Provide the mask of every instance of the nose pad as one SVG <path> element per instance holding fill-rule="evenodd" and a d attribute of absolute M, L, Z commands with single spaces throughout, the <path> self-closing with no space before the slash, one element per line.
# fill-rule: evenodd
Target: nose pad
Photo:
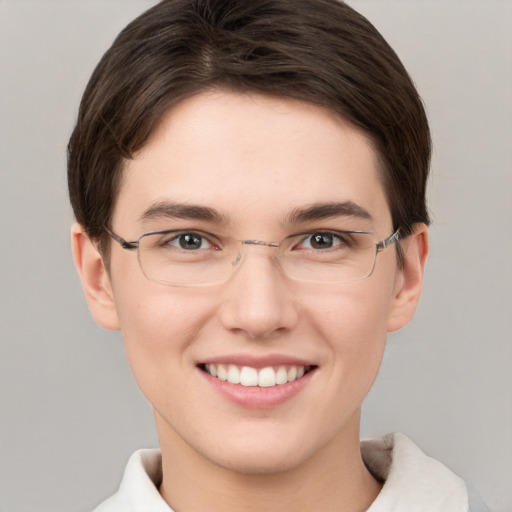
<path fill-rule="evenodd" d="M 224 288 L 223 302 L 219 312 L 219 317 L 222 324 L 227 330 L 243 334 L 250 339 L 265 339 L 290 330 L 295 326 L 298 320 L 297 306 L 293 300 L 292 294 L 284 276 L 272 252 L 267 250 L 248 251 L 240 252 L 231 263 L 238 267 Z M 246 244 L 249 245 L 271 245 L 270 244 Z"/>
<path fill-rule="evenodd" d="M 237 267 L 243 259 L 244 255 L 243 247 L 247 245 L 256 245 L 265 247 L 278 248 L 280 247 L 280 244 L 276 242 L 268 242 L 256 240 L 240 240 L 240 249 L 235 258 L 231 262 L 232 267 Z M 281 268 L 277 259 L 274 258 L 274 255 L 272 255 L 272 260 Z M 234 269 L 235 272 L 238 269 Z"/>
<path fill-rule="evenodd" d="M 240 262 L 242 258 L 242 253 L 240 250 L 234 259 L 233 259 L 231 263 L 233 267 L 236 267 Z"/>

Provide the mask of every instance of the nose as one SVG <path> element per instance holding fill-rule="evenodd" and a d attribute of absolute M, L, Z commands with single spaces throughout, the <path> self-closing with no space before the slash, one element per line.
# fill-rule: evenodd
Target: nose
<path fill-rule="evenodd" d="M 299 316 L 297 305 L 293 298 L 293 294 L 289 284 L 272 256 L 272 247 L 261 247 L 247 248 L 239 267 L 225 286 L 222 305 L 219 312 L 221 322 L 227 330 L 241 334 L 250 339 L 259 340 L 270 339 L 293 329 L 297 323 Z"/>

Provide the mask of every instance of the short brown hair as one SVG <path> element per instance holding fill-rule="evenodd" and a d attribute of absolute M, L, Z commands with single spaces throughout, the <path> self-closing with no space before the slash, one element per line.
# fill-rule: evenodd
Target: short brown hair
<path fill-rule="evenodd" d="M 128 25 L 120 34 L 95 69 L 82 98 L 77 122 L 68 146 L 68 179 L 70 199 L 76 218 L 91 238 L 99 240 L 105 250 L 105 226 L 109 226 L 122 175 L 123 163 L 142 147 L 167 110 L 182 99 L 214 87 L 292 98 L 323 106 L 337 113 L 364 131 L 372 140 L 381 160 L 385 187 L 395 228 L 400 227 L 403 235 L 409 234 L 415 222 L 429 222 L 425 196 L 431 149 L 430 133 L 424 108 L 412 81 L 396 54 L 370 22 L 344 3 L 336 0 L 164 0 L 148 10 Z"/>

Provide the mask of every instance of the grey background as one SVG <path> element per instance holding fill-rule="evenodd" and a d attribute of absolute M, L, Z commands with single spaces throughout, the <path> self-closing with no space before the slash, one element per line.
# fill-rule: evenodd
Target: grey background
<path fill-rule="evenodd" d="M 137 448 L 157 445 L 151 412 L 131 378 L 119 334 L 100 330 L 90 318 L 71 259 L 69 234 L 72 217 L 67 200 L 65 178 L 65 146 L 74 121 L 80 95 L 94 65 L 120 29 L 137 14 L 153 3 L 148 0 L 0 0 L 0 512 L 86 512 L 116 489 L 128 455 Z M 472 484 L 493 512 L 512 511 L 512 235 L 512 2 L 503 0 L 351 0 L 351 4 L 370 18 L 400 55 L 415 80 L 426 103 L 434 135 L 435 151 L 429 199 L 435 220 L 431 233 L 432 249 L 423 296 L 417 316 L 409 327 L 391 337 L 379 378 L 365 404 L 364 437 L 400 430 Z"/>

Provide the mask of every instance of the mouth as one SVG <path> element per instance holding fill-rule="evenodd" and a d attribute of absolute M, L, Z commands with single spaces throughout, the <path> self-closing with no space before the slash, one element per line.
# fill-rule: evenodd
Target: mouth
<path fill-rule="evenodd" d="M 251 387 L 269 388 L 282 386 L 300 380 L 317 367 L 310 365 L 287 365 L 269 366 L 261 368 L 257 368 L 249 366 L 241 366 L 233 364 L 200 364 L 199 369 L 216 379 L 240 386 Z"/>

